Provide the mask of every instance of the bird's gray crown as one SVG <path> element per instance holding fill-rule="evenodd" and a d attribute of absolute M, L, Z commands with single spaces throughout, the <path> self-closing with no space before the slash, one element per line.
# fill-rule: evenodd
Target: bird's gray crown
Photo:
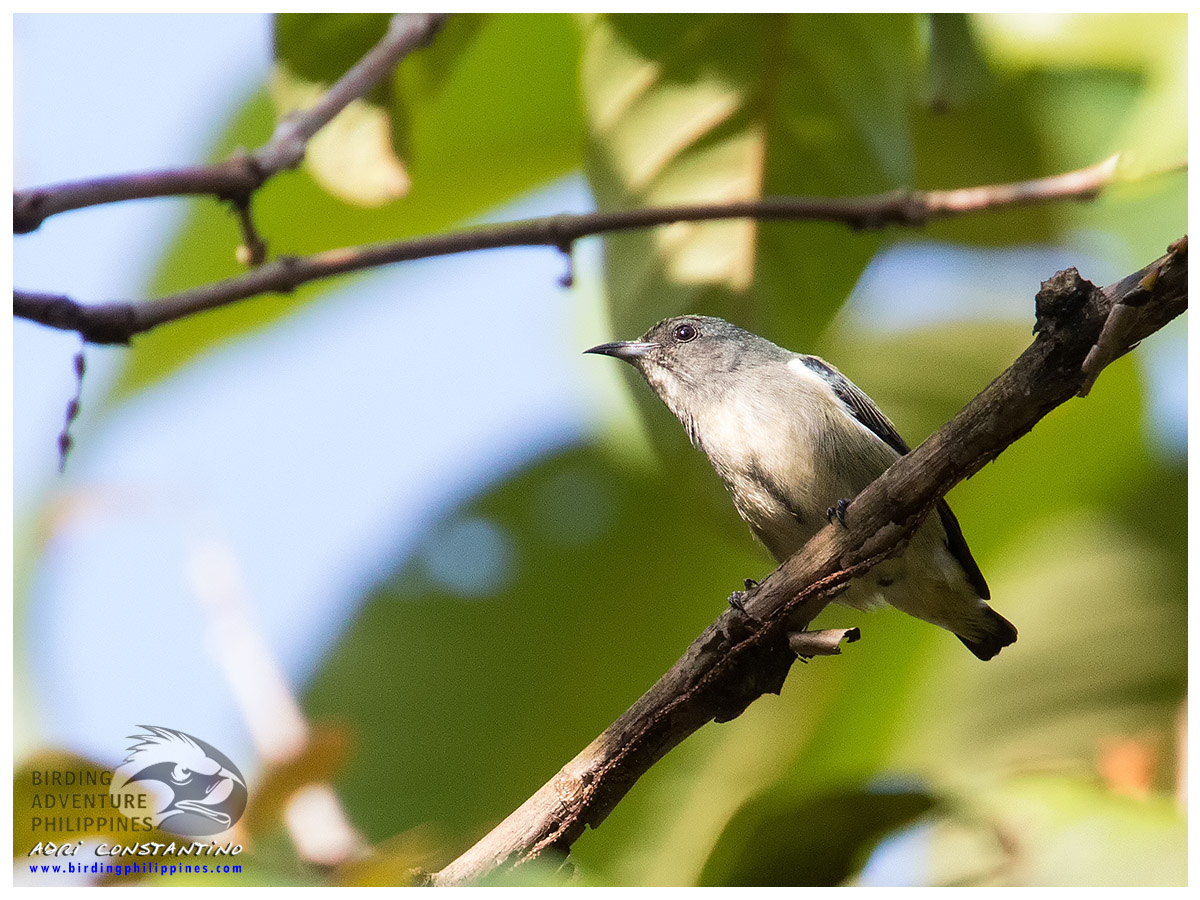
<path fill-rule="evenodd" d="M 793 354 L 763 338 L 716 317 L 697 315 L 685 315 L 665 319 L 652 326 L 638 342 L 647 348 L 640 361 L 644 365 L 657 365 L 669 369 L 679 378 L 689 381 L 715 377 L 752 365 L 760 365 L 772 362 L 786 362 Z"/>
<path fill-rule="evenodd" d="M 762 388 L 773 378 L 786 377 L 786 364 L 795 354 L 719 318 L 699 315 L 683 315 L 662 320 L 650 328 L 640 339 L 599 345 L 586 351 L 623 359 L 637 368 L 649 384 L 686 427 L 709 406 L 750 385 Z M 764 374 L 763 367 L 775 372 Z"/>

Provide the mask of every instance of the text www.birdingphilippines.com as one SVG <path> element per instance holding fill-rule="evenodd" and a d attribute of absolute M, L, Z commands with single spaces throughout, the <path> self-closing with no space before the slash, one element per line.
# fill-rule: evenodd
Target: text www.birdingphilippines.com
<path fill-rule="evenodd" d="M 223 863 L 190 863 L 174 862 L 168 863 L 152 860 L 139 863 L 77 863 L 70 861 L 65 863 L 29 864 L 30 874 L 53 874 L 63 876 L 115 876 L 128 877 L 152 875 L 163 876 L 199 876 L 211 874 L 241 874 L 242 868 L 241 864 Z"/>

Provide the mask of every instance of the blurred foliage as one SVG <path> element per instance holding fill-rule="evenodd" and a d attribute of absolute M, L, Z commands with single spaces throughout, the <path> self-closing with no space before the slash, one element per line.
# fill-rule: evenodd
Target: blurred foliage
<path fill-rule="evenodd" d="M 570 17 L 556 15 L 475 17 L 467 14 L 450 19 L 432 47 L 416 51 L 397 68 L 392 94 L 404 100 L 408 122 L 406 169 L 413 186 L 403 201 L 368 210 L 329 195 L 303 170 L 277 175 L 254 199 L 255 220 L 273 255 L 312 253 L 336 247 L 410 237 L 445 230 L 581 165 L 579 102 L 575 82 L 579 37 Z M 334 289 L 328 282 L 305 286 L 289 296 L 236 304 L 139 337 L 111 398 L 116 401 L 171 374 L 205 350 L 272 323 Z M 188 220 L 170 247 L 151 287 L 151 295 L 161 295 L 239 273 L 233 250 L 240 242 L 236 221 L 224 206 L 207 201 L 194 203 Z M 221 159 L 238 146 L 255 147 L 269 140 L 275 115 L 263 92 L 251 99 L 215 145 L 212 159 Z M 453 59 L 438 49 L 444 40 L 458 49 Z M 310 53 L 325 52 L 321 43 L 306 45 Z M 537 47 L 537 52 L 513 53 L 513 47 Z"/>
<path fill-rule="evenodd" d="M 780 194 L 849 195 L 881 191 L 912 181 L 913 163 L 908 114 L 911 86 L 917 74 L 917 17 L 907 16 L 628 15 L 597 17 L 586 24 L 581 78 L 589 132 L 588 174 L 599 208 L 745 200 Z M 782 344 L 804 345 L 821 333 L 882 239 L 877 233 L 846 240 L 843 227 L 734 221 L 677 224 L 658 230 L 615 235 L 606 242 L 609 301 L 614 332 L 632 337 L 657 319 L 687 311 L 734 314 L 750 328 L 772 334 Z"/>
<path fill-rule="evenodd" d="M 998 884 L 1040 886 L 1119 885 L 1124 887 L 1186 885 L 1187 831 L 1180 826 L 1181 812 L 1168 797 L 1124 797 L 1093 778 L 1036 773 L 1014 777 L 999 785 L 979 791 L 974 808 L 955 810 L 929 823 L 927 850 L 938 882 L 948 884 Z"/>
<path fill-rule="evenodd" d="M 310 731 L 306 744 L 298 754 L 291 758 L 267 767 L 258 777 L 254 791 L 242 820 L 244 827 L 252 833 L 264 831 L 275 826 L 282 816 L 285 805 L 296 791 L 309 785 L 329 782 L 343 767 L 351 752 L 350 740 L 343 730 L 326 726 L 320 726 Z"/>
<path fill-rule="evenodd" d="M 411 154 L 406 96 L 393 90 L 392 81 L 385 79 L 353 102 L 308 142 L 303 165 L 326 191 L 349 203 L 372 208 L 404 197 L 412 186 L 403 161 Z M 382 13 L 351 16 L 339 14 L 281 14 L 275 17 L 275 63 L 271 91 L 279 118 L 315 104 L 330 86 L 378 42 L 386 32 L 390 16 Z"/>
<path fill-rule="evenodd" d="M 781 791 L 761 795 L 743 806 L 730 821 L 707 862 L 700 879 L 700 884 L 763 886 L 783 885 L 816 886 L 839 884 L 855 874 L 866 860 L 866 853 L 879 838 L 898 827 L 904 826 L 932 807 L 932 799 L 918 792 L 866 791 L 845 791 L 819 796 L 807 792 L 791 796 Z"/>
<path fill-rule="evenodd" d="M 748 542 L 730 541 L 726 530 L 693 519 L 661 481 L 594 448 L 567 452 L 509 480 L 431 529 L 429 543 L 392 579 L 376 588 L 309 693 L 307 708 L 318 718 L 351 722 L 362 748 L 338 781 L 347 796 L 403 798 L 362 809 L 355 819 L 373 840 L 425 823 L 453 842 L 483 822 L 500 820 L 619 714 L 640 691 L 653 682 L 725 603 L 718 586 L 728 581 L 731 561 L 745 574 L 761 574 L 763 566 Z M 647 509 L 674 526 L 651 543 L 644 536 Z"/>
<path fill-rule="evenodd" d="M 933 883 L 1056 884 L 1183 883 L 1187 820 L 1174 802 L 1178 712 L 1186 693 L 1186 465 L 1147 444 L 1145 391 L 1137 352 L 1108 369 L 1089 398 L 1068 403 L 950 497 L 1001 611 L 1019 625 L 1021 641 L 982 666 L 950 636 L 891 610 L 869 616 L 832 607 L 821 622 L 862 627 L 865 640 L 838 657 L 795 668 L 781 697 L 761 699 L 734 723 L 704 728 L 659 763 L 570 858 L 577 871 L 551 864 L 502 877 L 511 883 L 822 884 L 852 882 L 878 842 L 898 829 L 921 848 L 894 877 Z M 1150 261 L 1186 229 L 1186 173 L 1142 177 L 1186 162 L 1186 17 L 1174 16 L 1021 17 L 785 15 L 487 16 L 454 16 L 432 46 L 413 54 L 372 101 L 388 105 L 391 148 L 412 181 L 404 199 L 369 210 L 332 197 L 305 170 L 276 177 L 255 201 L 256 218 L 274 253 L 299 253 L 447 230 L 564 173 L 583 168 L 599 208 L 740 199 L 779 194 L 851 195 L 903 187 L 946 188 L 1049 175 L 1121 152 L 1123 180 L 1091 205 L 1057 204 L 936 222 L 920 238 L 983 246 L 1061 245 L 1102 259 L 1121 275 Z M 731 588 L 772 568 L 675 421 L 630 377 L 646 428 L 559 453 L 493 485 L 431 525 L 419 551 L 400 553 L 311 680 L 307 711 L 353 737 L 344 768 L 328 767 L 354 822 L 375 846 L 370 858 L 333 874 L 340 883 L 394 883 L 451 859 L 517 806 L 645 690 L 722 608 Z M 686 310 L 721 314 L 795 349 L 821 352 L 872 394 L 914 445 L 952 415 L 1028 344 L 1031 322 L 989 317 L 964 284 L 962 321 L 889 332 L 842 305 L 873 254 L 913 231 L 853 232 L 831 224 L 733 221 L 620 234 L 605 241 L 607 307 L 614 336 L 633 338 L 659 318 Z M 334 288 L 323 283 L 196 317 L 137 339 L 110 403 L 112 408 L 214 348 L 269 325 Z M 279 62 L 307 80 L 329 81 L 381 30 L 381 19 L 343 15 L 279 18 Z M 236 273 L 237 225 L 218 204 L 199 201 L 165 255 L 153 289 L 157 295 Z M 289 774 L 276 772 L 254 854 L 286 883 L 319 877 L 295 863 L 272 821 Z M 260 91 L 215 144 L 213 158 L 269 138 L 274 110 Z M 1123 770 L 1107 748 L 1130 738 L 1156 750 Z"/>

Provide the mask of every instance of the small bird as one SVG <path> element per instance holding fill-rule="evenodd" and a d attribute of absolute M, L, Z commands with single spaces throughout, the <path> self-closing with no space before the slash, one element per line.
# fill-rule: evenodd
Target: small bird
<path fill-rule="evenodd" d="M 612 356 L 630 362 L 683 425 L 693 445 L 703 451 L 729 490 L 738 512 L 778 562 L 787 559 L 835 516 L 844 523 L 847 503 L 910 448 L 870 398 L 831 365 L 818 357 L 794 353 L 716 317 L 688 315 L 659 321 L 638 340 L 601 344 L 584 352 Z M 884 561 L 850 584 L 836 602 L 865 611 L 886 604 L 952 632 L 978 659 L 990 659 L 1018 638 L 1016 628 L 988 605 L 990 590 L 947 503 L 943 500 L 918 530 L 901 556 Z"/>

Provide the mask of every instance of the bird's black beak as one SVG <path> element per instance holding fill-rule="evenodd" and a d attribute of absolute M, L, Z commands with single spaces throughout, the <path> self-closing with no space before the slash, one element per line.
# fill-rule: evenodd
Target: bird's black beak
<path fill-rule="evenodd" d="M 635 341 L 623 341 L 600 344 L 583 352 L 610 356 L 631 362 L 645 356 L 660 345 L 653 342 Z"/>

